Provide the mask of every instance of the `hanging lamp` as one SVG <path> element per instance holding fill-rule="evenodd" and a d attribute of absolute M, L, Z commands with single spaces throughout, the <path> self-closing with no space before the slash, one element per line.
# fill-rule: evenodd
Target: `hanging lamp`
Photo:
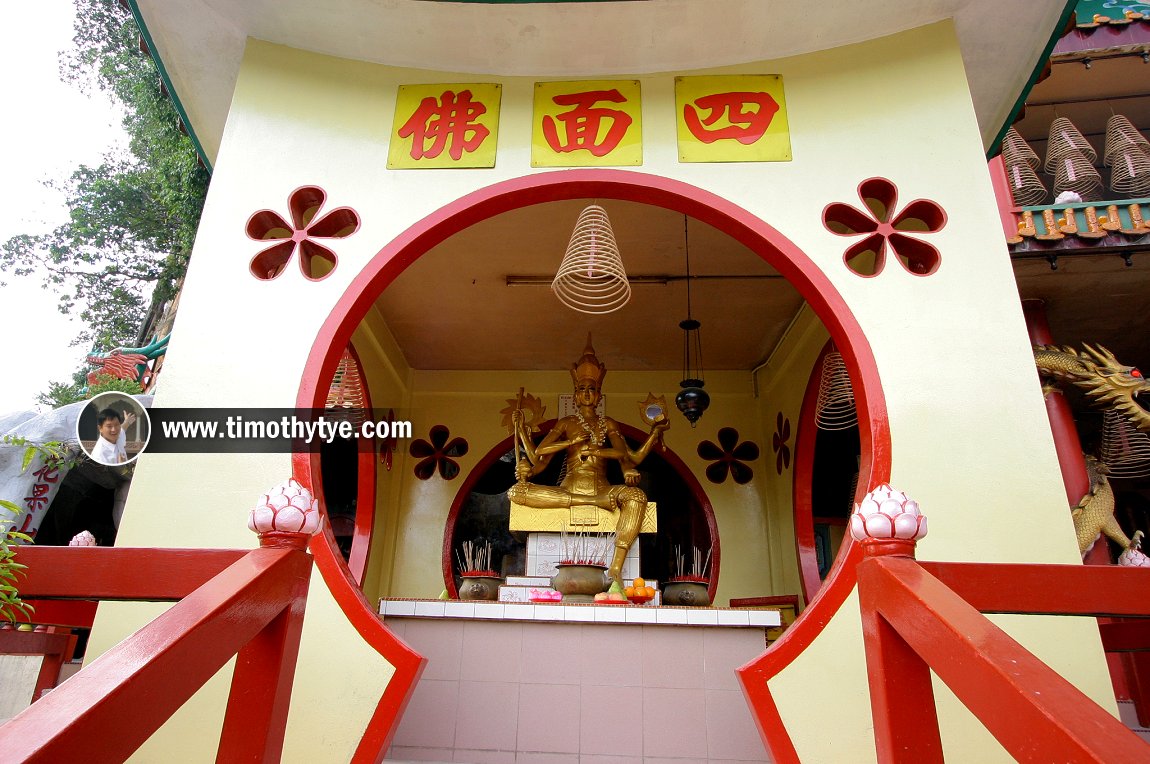
<path fill-rule="evenodd" d="M 683 378 L 680 382 L 681 391 L 675 397 L 676 405 L 693 427 L 708 407 L 710 402 L 709 394 L 703 389 L 705 383 L 702 366 L 700 323 L 692 317 L 690 296 L 691 280 L 689 257 L 688 217 L 684 215 L 684 235 L 686 268 L 687 318 L 680 322 L 679 326 L 683 331 Z"/>

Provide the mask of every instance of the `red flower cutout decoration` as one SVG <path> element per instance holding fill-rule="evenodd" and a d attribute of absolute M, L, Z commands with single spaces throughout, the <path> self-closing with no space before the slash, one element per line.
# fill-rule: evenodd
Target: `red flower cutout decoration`
<path fill-rule="evenodd" d="M 719 446 L 708 440 L 702 441 L 697 448 L 697 453 L 702 459 L 715 461 L 704 470 L 707 477 L 712 483 L 721 484 L 725 481 L 729 472 L 737 484 L 747 484 L 753 477 L 753 471 L 749 465 L 742 463 L 757 460 L 761 452 L 757 445 L 749 441 L 740 442 L 737 429 L 726 427 L 720 429 L 718 433 Z"/>
<path fill-rule="evenodd" d="M 908 232 L 936 233 L 946 224 L 946 213 L 936 202 L 924 199 L 913 200 L 896 216 L 897 189 L 891 181 L 878 177 L 865 180 L 858 187 L 859 196 L 867 211 L 862 211 L 848 204 L 836 202 L 825 206 L 823 213 L 823 224 L 831 232 L 841 236 L 865 236 L 862 240 L 850 246 L 844 253 L 844 263 L 859 276 L 869 277 L 878 275 L 884 269 L 888 244 L 898 260 L 909 273 L 919 276 L 928 276 L 938 269 L 942 258 L 935 247 L 907 234 Z"/>
<path fill-rule="evenodd" d="M 261 251 L 252 258 L 249 268 L 253 276 L 261 280 L 273 280 L 283 272 L 298 246 L 300 253 L 300 269 L 305 278 L 312 281 L 322 280 L 337 266 L 338 259 L 334 252 L 313 240 L 327 238 L 344 238 L 356 232 L 360 224 L 359 215 L 350 207 L 339 207 L 320 217 L 319 212 L 327 198 L 324 190 L 315 186 L 303 186 L 289 194 L 288 205 L 291 222 L 287 222 L 275 211 L 264 209 L 252 214 L 246 225 L 246 233 L 252 240 L 280 242 Z"/>
<path fill-rule="evenodd" d="M 776 432 L 773 437 L 772 446 L 776 456 L 776 471 L 780 476 L 785 469 L 789 467 L 791 455 L 789 446 L 787 442 L 790 436 L 790 426 L 789 419 L 784 418 L 782 412 L 778 412 L 776 422 Z"/>
<path fill-rule="evenodd" d="M 437 468 L 444 480 L 451 480 L 460 473 L 459 465 L 450 457 L 460 457 L 468 453 L 469 447 L 466 441 L 461 436 L 448 441 L 450 435 L 448 427 L 441 425 L 435 425 L 430 429 L 429 440 L 417 439 L 410 445 L 410 454 L 414 457 L 422 459 L 414 468 L 415 476 L 422 480 L 428 480 L 434 475 Z"/>

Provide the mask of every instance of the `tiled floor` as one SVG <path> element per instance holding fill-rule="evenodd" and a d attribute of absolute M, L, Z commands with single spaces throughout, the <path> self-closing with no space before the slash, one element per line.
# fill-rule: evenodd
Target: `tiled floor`
<path fill-rule="evenodd" d="M 390 617 L 387 622 L 394 632 L 430 659 L 387 754 L 390 760 L 526 764 L 682 764 L 689 762 L 769 762 L 732 670 L 763 651 L 764 629 L 569 622 L 549 623 L 525 621 Z"/>

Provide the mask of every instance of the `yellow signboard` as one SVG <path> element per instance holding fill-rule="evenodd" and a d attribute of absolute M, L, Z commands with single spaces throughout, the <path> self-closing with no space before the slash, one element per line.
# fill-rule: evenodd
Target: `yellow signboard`
<path fill-rule="evenodd" d="M 399 86 L 388 154 L 388 168 L 489 168 L 495 166 L 501 91 L 500 84 L 428 84 Z"/>
<path fill-rule="evenodd" d="M 640 83 L 636 80 L 611 81 L 539 82 L 535 84 L 532 132 L 531 167 L 612 166 L 636 166 L 642 164 L 642 133 Z"/>
<path fill-rule="evenodd" d="M 676 120 L 679 156 L 680 162 L 721 162 L 790 161 L 792 157 L 782 78 L 778 75 L 725 75 L 725 76 L 676 77 Z"/>

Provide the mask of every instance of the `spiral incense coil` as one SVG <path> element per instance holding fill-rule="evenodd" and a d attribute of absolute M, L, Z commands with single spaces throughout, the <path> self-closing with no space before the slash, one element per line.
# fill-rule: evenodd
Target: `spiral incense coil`
<path fill-rule="evenodd" d="M 1113 191 L 1125 198 L 1134 198 L 1150 196 L 1150 154 L 1135 145 L 1128 145 L 1125 150 L 1118 153 L 1114 158 L 1111 171 L 1110 186 Z"/>
<path fill-rule="evenodd" d="M 1038 176 L 1033 166 L 1023 159 L 1005 159 L 1005 170 L 1012 198 L 1016 206 L 1029 206 L 1041 204 L 1048 196 L 1047 189 Z"/>
<path fill-rule="evenodd" d="M 1112 166 L 1116 157 L 1132 147 L 1139 149 L 1144 153 L 1150 154 L 1150 141 L 1138 131 L 1128 118 L 1122 115 L 1114 115 L 1107 121 L 1106 138 L 1103 155 L 1103 165 Z"/>
<path fill-rule="evenodd" d="M 1108 475 L 1115 478 L 1141 478 L 1150 475 L 1150 435 L 1137 430 L 1123 417 L 1113 410 L 1107 410 L 1103 417 L 1102 440 L 1100 455 L 1101 461 L 1107 465 Z"/>
<path fill-rule="evenodd" d="M 366 405 L 365 386 L 358 365 L 349 350 L 345 349 L 332 378 L 325 403 L 325 409 L 331 411 L 350 410 L 349 419 L 357 424 L 362 422 Z"/>
<path fill-rule="evenodd" d="M 1078 153 L 1085 157 L 1089 165 L 1097 161 L 1097 152 L 1074 125 L 1066 118 L 1061 117 L 1056 119 L 1051 123 L 1047 147 L 1047 151 L 1044 169 L 1049 174 L 1054 174 L 1058 165 L 1064 157 Z"/>
<path fill-rule="evenodd" d="M 1007 131 L 1002 142 L 1002 152 L 1005 163 L 1010 164 L 1020 161 L 1024 162 L 1037 172 L 1041 164 L 1039 157 L 1015 128 L 1011 127 Z"/>
<path fill-rule="evenodd" d="M 622 308 L 630 299 L 631 289 L 606 211 L 598 205 L 589 205 L 580 214 L 565 254 L 552 284 L 552 289 L 561 302 L 576 311 L 589 314 L 606 314 Z"/>
<path fill-rule="evenodd" d="M 1080 152 L 1072 151 L 1064 154 L 1057 163 L 1054 171 L 1055 179 L 1053 191 L 1056 197 L 1065 192 L 1074 192 L 1084 201 L 1094 201 L 1099 199 L 1103 187 L 1100 174 L 1088 158 Z"/>
<path fill-rule="evenodd" d="M 857 424 L 857 413 L 854 394 L 847 368 L 840 352 L 830 352 L 825 356 L 821 373 L 815 415 L 817 428 L 830 431 L 849 429 Z"/>

